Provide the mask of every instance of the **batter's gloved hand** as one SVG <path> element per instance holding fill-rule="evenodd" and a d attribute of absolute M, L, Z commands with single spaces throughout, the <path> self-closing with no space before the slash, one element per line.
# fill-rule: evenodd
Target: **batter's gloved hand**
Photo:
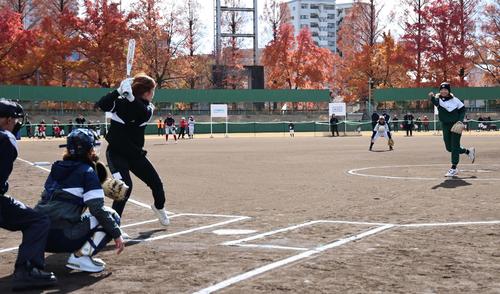
<path fill-rule="evenodd" d="M 121 82 L 120 86 L 117 90 L 120 95 L 121 98 L 126 98 L 128 101 L 133 102 L 135 99 L 132 92 L 132 86 L 133 78 L 127 78 Z"/>
<path fill-rule="evenodd" d="M 453 126 L 452 125 L 451 132 L 458 134 L 462 134 L 463 130 L 465 129 L 465 125 L 460 121 L 456 122 Z"/>
<path fill-rule="evenodd" d="M 124 200 L 126 195 L 129 188 L 122 180 L 116 179 L 106 179 L 102 185 L 102 187 L 104 191 L 105 196 L 115 201 L 122 201 Z"/>

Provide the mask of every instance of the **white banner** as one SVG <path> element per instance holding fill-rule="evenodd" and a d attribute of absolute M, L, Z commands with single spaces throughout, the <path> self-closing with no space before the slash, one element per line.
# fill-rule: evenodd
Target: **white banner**
<path fill-rule="evenodd" d="M 211 104 L 211 117 L 223 117 L 227 118 L 228 116 L 228 111 L 227 104 Z"/>
<path fill-rule="evenodd" d="M 329 103 L 329 116 L 333 116 L 331 115 L 334 114 L 337 116 L 346 116 L 346 103 L 343 103 L 336 102 L 332 103 Z"/>

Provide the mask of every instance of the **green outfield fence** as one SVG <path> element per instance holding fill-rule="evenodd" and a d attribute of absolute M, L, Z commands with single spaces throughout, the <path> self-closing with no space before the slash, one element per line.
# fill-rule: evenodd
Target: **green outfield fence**
<path fill-rule="evenodd" d="M 245 133 L 249 134 L 268 133 L 281 133 L 285 134 L 289 131 L 288 126 L 290 122 L 285 121 L 283 122 L 228 122 L 228 133 Z M 329 122 L 307 121 L 305 122 L 293 122 L 295 126 L 295 132 L 313 132 L 319 135 L 330 132 L 330 127 Z M 339 133 L 355 134 L 364 131 L 372 131 L 372 126 L 371 121 L 364 121 L 360 122 L 352 121 L 341 121 L 338 125 Z M 483 122 L 472 120 L 468 122 L 469 130 L 478 131 L 484 130 L 493 131 L 500 129 L 500 121 L 489 121 Z M 211 134 L 211 126 L 210 122 L 197 122 L 195 126 L 195 134 Z M 215 122 L 211 125 L 213 134 L 222 134 L 226 133 L 226 122 Z M 158 129 L 156 123 L 147 124 L 146 130 L 146 134 L 152 135 L 158 133 Z M 106 124 L 91 124 L 86 126 L 100 131 L 101 136 L 105 134 Z M 441 124 L 437 120 L 435 125 L 434 121 L 430 121 L 428 127 L 429 131 L 441 130 Z M 404 131 L 401 121 L 396 124 L 390 123 L 391 131 Z M 54 124 L 46 124 L 46 136 L 50 137 L 54 136 L 53 128 Z M 419 124 L 415 123 L 413 131 L 425 131 L 425 125 L 422 123 Z M 27 137 L 27 126 L 22 128 L 20 135 L 23 137 Z M 32 132 L 33 136 L 38 124 L 31 124 Z M 64 129 L 66 135 L 68 131 L 68 125 L 60 124 Z"/>

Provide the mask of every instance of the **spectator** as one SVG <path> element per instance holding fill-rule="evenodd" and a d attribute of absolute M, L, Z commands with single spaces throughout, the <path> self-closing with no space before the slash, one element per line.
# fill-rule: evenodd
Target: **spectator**
<path fill-rule="evenodd" d="M 185 117 L 182 117 L 179 124 L 180 128 L 179 134 L 179 138 L 180 138 L 184 139 L 185 137 L 186 129 L 188 125 L 187 121 L 186 121 Z"/>
<path fill-rule="evenodd" d="M 417 117 L 416 122 L 416 126 L 417 132 L 420 132 L 422 129 L 422 121 L 420 117 Z"/>
<path fill-rule="evenodd" d="M 84 114 L 79 114 L 79 116 L 75 119 L 76 127 L 79 128 L 85 128 L 86 120 L 83 115 Z"/>
<path fill-rule="evenodd" d="M 379 119 L 379 117 L 378 113 L 374 112 L 373 113 L 371 117 L 371 121 L 372 127 L 371 129 L 373 130 L 377 124 Z"/>
<path fill-rule="evenodd" d="M 44 120 L 41 120 L 38 126 L 38 138 L 41 139 L 41 138 L 46 139 L 46 125 Z"/>
<path fill-rule="evenodd" d="M 399 128 L 399 121 L 397 115 L 394 115 L 392 120 L 393 122 L 393 128 L 395 132 L 398 132 Z"/>
<path fill-rule="evenodd" d="M 58 138 L 61 137 L 61 130 L 57 120 L 55 120 L 54 119 L 52 128 L 53 132 L 53 136 L 54 138 Z"/>
<path fill-rule="evenodd" d="M 194 134 L 195 122 L 194 117 L 192 115 L 189 117 L 188 124 L 188 136 L 191 140 L 192 139 L 194 138 Z"/>
<path fill-rule="evenodd" d="M 332 137 L 335 137 L 335 132 L 339 137 L 338 126 L 339 121 L 337 117 L 336 119 L 335 113 L 334 115 L 333 113 L 330 119 L 330 124 L 332 135 Z"/>
<path fill-rule="evenodd" d="M 74 128 L 73 121 L 70 119 L 68 123 L 68 134 L 72 132 L 73 128 Z"/>
<path fill-rule="evenodd" d="M 414 117 L 409 111 L 404 117 L 404 127 L 406 131 L 406 136 L 412 136 L 412 132 L 414 127 Z"/>
<path fill-rule="evenodd" d="M 31 122 L 30 121 L 28 117 L 26 117 L 26 127 L 27 137 L 29 138 L 33 137 L 32 130 Z"/>
<path fill-rule="evenodd" d="M 159 120 L 158 118 L 157 125 L 157 130 L 158 136 L 163 136 L 164 134 L 164 124 L 161 118 Z"/>
<path fill-rule="evenodd" d="M 465 127 L 465 130 L 470 132 L 469 125 L 470 118 L 469 120 L 468 115 L 466 115 L 463 122 Z"/>
<path fill-rule="evenodd" d="M 424 116 L 423 119 L 423 125 L 425 132 L 428 132 L 429 130 L 429 118 L 426 116 Z"/>

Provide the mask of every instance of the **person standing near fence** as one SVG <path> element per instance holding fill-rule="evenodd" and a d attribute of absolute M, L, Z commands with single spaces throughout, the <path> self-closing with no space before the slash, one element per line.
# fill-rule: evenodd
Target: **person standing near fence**
<path fill-rule="evenodd" d="M 188 120 L 188 135 L 189 139 L 193 139 L 194 137 L 195 121 L 193 116 L 191 115 Z"/>
<path fill-rule="evenodd" d="M 75 119 L 76 127 L 77 128 L 85 128 L 86 120 L 83 115 L 84 114 L 79 114 L 79 116 Z"/>
<path fill-rule="evenodd" d="M 152 102 L 155 93 L 156 83 L 152 78 L 141 73 L 133 78 L 122 81 L 119 88 L 102 97 L 96 104 L 101 110 L 112 113 L 111 124 L 105 139 L 109 142 L 106 153 L 109 168 L 114 178 L 124 181 L 129 188 L 123 201 L 113 201 L 112 208 L 121 216 L 132 190 L 131 172 L 146 184 L 151 189 L 154 202 L 151 208 L 158 218 L 161 225 L 168 226 L 169 220 L 165 207 L 165 193 L 161 179 L 153 165 L 146 156 L 148 152 L 143 149 L 145 141 L 145 132 L 147 124 L 152 118 L 154 110 L 154 106 Z"/>
<path fill-rule="evenodd" d="M 379 116 L 377 112 L 373 112 L 371 117 L 371 121 L 372 129 L 373 130 L 377 124 L 379 119 Z"/>
<path fill-rule="evenodd" d="M 399 128 L 399 121 L 397 115 L 394 115 L 392 119 L 393 125 L 393 130 L 396 132 L 398 132 Z"/>
<path fill-rule="evenodd" d="M 180 138 L 184 139 L 185 137 L 186 129 L 188 125 L 187 121 L 186 121 L 185 117 L 182 117 L 179 124 L 180 129 L 179 134 L 179 140 Z"/>
<path fill-rule="evenodd" d="M 439 94 L 429 93 L 430 102 L 438 108 L 438 116 L 442 126 L 443 138 L 445 145 L 447 151 L 451 153 L 451 167 L 445 175 L 445 177 L 455 177 L 458 173 L 457 166 L 459 162 L 459 158 L 460 154 L 466 154 L 473 164 L 476 157 L 475 147 L 467 149 L 461 147 L 460 142 L 462 133 L 465 128 L 463 121 L 464 120 L 466 111 L 463 102 L 456 97 L 451 92 L 451 85 L 444 81 L 439 88 Z"/>
<path fill-rule="evenodd" d="M 426 116 L 424 116 L 423 119 L 423 124 L 424 130 L 425 132 L 429 132 L 429 118 Z"/>
<path fill-rule="evenodd" d="M 294 131 L 295 126 L 293 122 L 290 121 L 288 125 L 289 131 L 289 133 L 290 137 L 294 137 L 295 129 Z"/>
<path fill-rule="evenodd" d="M 330 124 L 332 135 L 332 137 L 335 137 L 335 132 L 339 137 L 338 126 L 339 121 L 337 117 L 336 119 L 335 113 L 334 115 L 333 113 L 330 119 Z"/>
<path fill-rule="evenodd" d="M 164 124 L 161 118 L 159 120 L 158 118 L 157 125 L 157 132 L 158 136 L 162 136 L 164 133 Z"/>
<path fill-rule="evenodd" d="M 412 136 L 414 125 L 414 117 L 409 111 L 404 117 L 404 125 L 406 132 L 406 136 Z"/>
<path fill-rule="evenodd" d="M 165 126 L 166 142 L 168 142 L 168 139 L 169 135 L 173 135 L 175 143 L 176 144 L 177 144 L 177 140 L 175 123 L 175 119 L 173 118 L 171 113 L 168 113 L 167 117 L 165 120 Z"/>

